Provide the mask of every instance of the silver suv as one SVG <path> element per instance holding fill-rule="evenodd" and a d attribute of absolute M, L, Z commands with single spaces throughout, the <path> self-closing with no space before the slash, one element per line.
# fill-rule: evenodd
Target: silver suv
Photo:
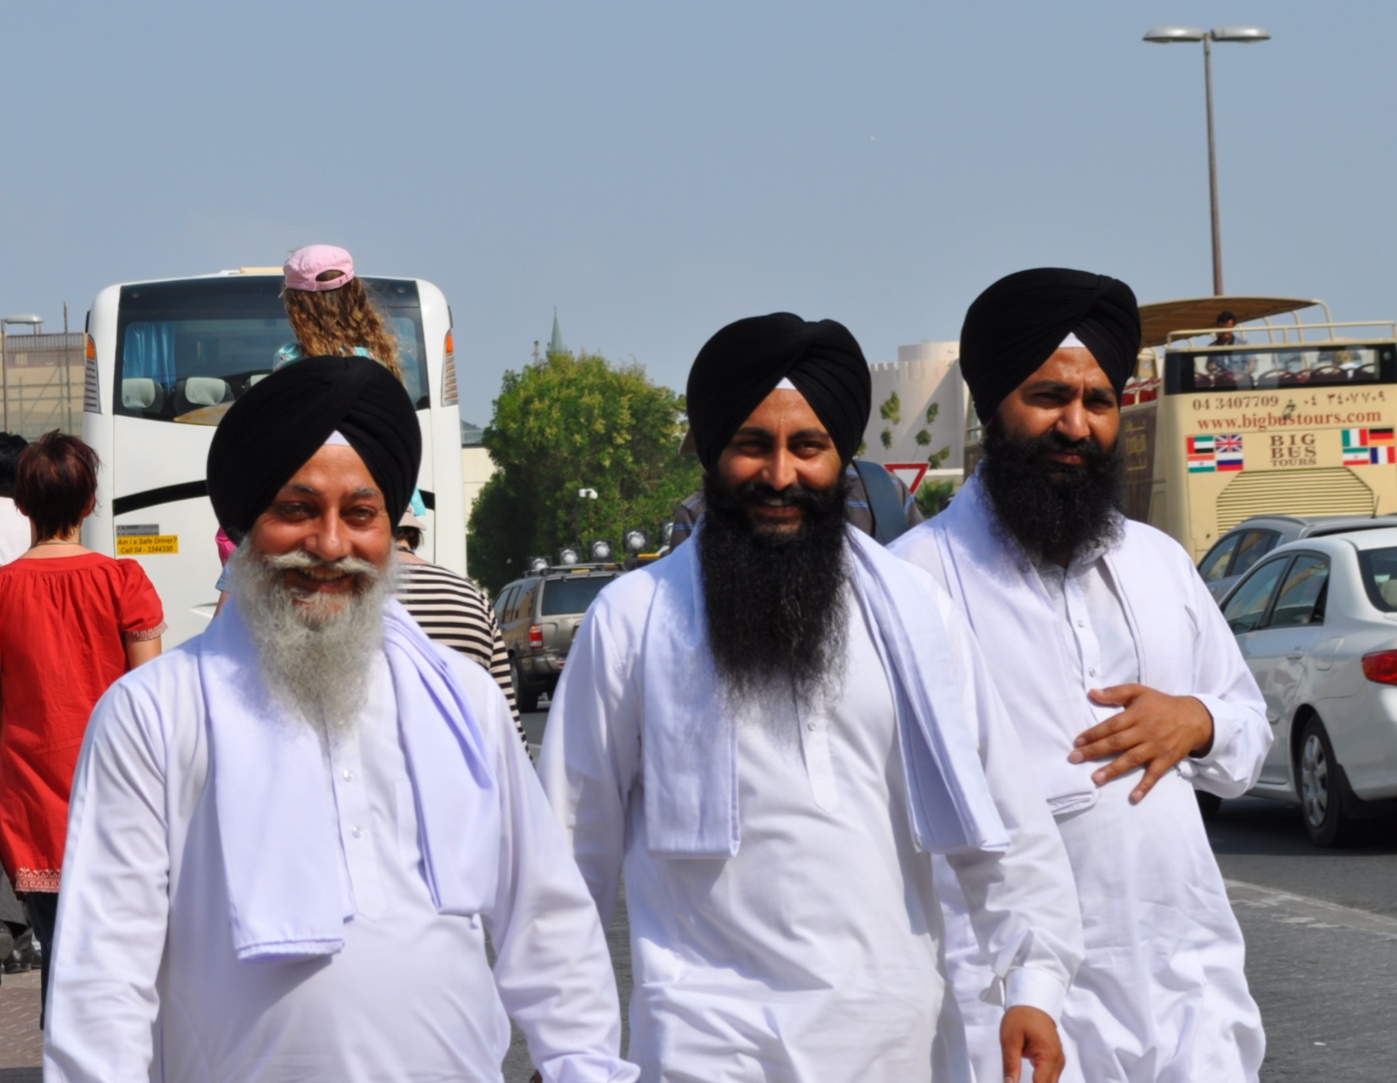
<path fill-rule="evenodd" d="M 509 656 L 518 707 L 523 712 L 536 711 L 540 694 L 553 694 L 583 615 L 600 591 L 623 571 L 618 565 L 584 565 L 555 568 L 508 583 L 500 592 L 493 606 Z"/>

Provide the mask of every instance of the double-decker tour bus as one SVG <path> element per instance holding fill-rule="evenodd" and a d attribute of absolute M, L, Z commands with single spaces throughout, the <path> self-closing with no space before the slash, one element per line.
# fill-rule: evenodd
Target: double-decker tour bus
<path fill-rule="evenodd" d="M 1143 341 L 1139 364 L 1122 397 L 1121 439 L 1125 457 L 1125 497 L 1128 516 L 1155 525 L 1179 541 L 1197 561 L 1229 529 L 1254 515 L 1388 514 L 1397 511 L 1397 325 L 1393 321 L 1335 323 L 1323 301 L 1232 295 L 1142 305 Z M 1237 327 L 1225 330 L 1216 324 L 1223 311 L 1234 315 Z M 1304 309 L 1319 309 L 1323 318 L 1305 323 L 1299 316 Z M 1217 342 L 1222 330 L 1232 331 L 1233 342 Z"/>
<path fill-rule="evenodd" d="M 169 629 L 164 642 L 172 646 L 203 630 L 215 609 L 220 566 L 214 539 L 217 525 L 207 493 L 204 465 L 214 429 L 233 401 L 270 372 L 276 351 L 294 340 L 279 295 L 283 280 L 280 268 L 249 268 L 207 276 L 121 284 L 102 289 L 87 316 L 83 436 L 101 459 L 96 511 L 84 523 L 82 542 L 96 552 L 139 559 L 163 600 Z M 423 458 L 418 485 L 427 508 L 422 556 L 463 575 L 466 571 L 464 495 L 450 309 L 440 289 L 423 279 L 363 278 L 372 301 L 396 339 L 405 385 L 416 406 L 423 439 Z"/>

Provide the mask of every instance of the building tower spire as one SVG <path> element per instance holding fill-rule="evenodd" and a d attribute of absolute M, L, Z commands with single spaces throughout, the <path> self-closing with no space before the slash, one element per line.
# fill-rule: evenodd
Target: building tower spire
<path fill-rule="evenodd" d="M 551 337 L 548 348 L 549 353 L 566 353 L 566 348 L 562 338 L 558 319 L 556 305 L 554 311 Z"/>

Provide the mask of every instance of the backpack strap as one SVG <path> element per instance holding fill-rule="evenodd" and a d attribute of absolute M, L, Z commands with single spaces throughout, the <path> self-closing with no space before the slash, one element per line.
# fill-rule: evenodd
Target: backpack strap
<path fill-rule="evenodd" d="M 881 544 L 886 545 L 909 529 L 897 481 L 883 465 L 869 460 L 856 460 L 852 463 L 864 485 L 874 526 L 873 537 Z"/>

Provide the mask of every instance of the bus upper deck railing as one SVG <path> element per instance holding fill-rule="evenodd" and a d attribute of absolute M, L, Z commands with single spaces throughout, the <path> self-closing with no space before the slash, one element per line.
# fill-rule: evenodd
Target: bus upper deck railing
<path fill-rule="evenodd" d="M 1310 323 L 1273 324 L 1268 318 L 1262 325 L 1250 324 L 1234 329 L 1213 327 L 1172 331 L 1168 333 L 1166 349 L 1173 348 L 1178 341 L 1205 336 L 1216 336 L 1220 330 L 1231 330 L 1240 336 L 1264 333 L 1268 337 L 1263 341 L 1247 338 L 1242 344 L 1251 347 L 1295 345 L 1305 343 L 1374 341 L 1397 339 L 1397 321 L 1329 321 Z M 1385 333 L 1358 337 L 1346 335 L 1342 338 L 1335 334 L 1335 329 L 1368 328 L 1379 329 Z M 1207 344 L 1202 346 L 1190 346 L 1189 349 L 1206 349 L 1229 350 L 1236 348 L 1236 344 Z M 1327 332 L 1327 337 L 1306 338 L 1306 331 Z"/>

